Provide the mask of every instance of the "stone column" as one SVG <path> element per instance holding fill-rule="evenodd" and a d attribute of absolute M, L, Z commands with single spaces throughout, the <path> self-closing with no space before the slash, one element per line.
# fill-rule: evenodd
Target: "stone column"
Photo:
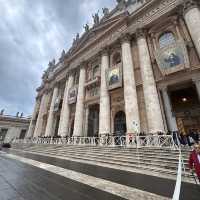
<path fill-rule="evenodd" d="M 101 64 L 101 80 L 100 97 L 100 104 L 99 121 L 99 135 L 110 134 L 110 99 L 109 92 L 107 88 L 106 79 L 106 71 L 109 67 L 109 57 L 107 49 L 102 51 Z"/>
<path fill-rule="evenodd" d="M 124 90 L 124 98 L 125 104 L 126 120 L 127 130 L 127 134 L 132 133 L 140 132 L 140 124 L 139 113 L 137 97 L 136 86 L 134 68 L 131 48 L 130 39 L 128 35 L 126 35 L 126 36 L 122 38 L 122 54 L 123 70 Z"/>
<path fill-rule="evenodd" d="M 170 99 L 167 91 L 167 88 L 163 88 L 162 91 L 163 98 L 165 111 L 167 119 L 168 127 L 169 131 L 176 131 L 178 130 L 177 126 L 176 119 L 173 115 L 172 110 Z"/>
<path fill-rule="evenodd" d="M 141 30 L 139 30 L 137 36 L 137 42 L 139 54 L 140 69 L 142 78 L 143 87 L 145 104 L 146 111 L 148 124 L 148 129 L 150 133 L 155 133 L 158 131 L 164 132 L 164 126 L 163 122 L 161 109 L 157 90 L 153 72 L 148 47 L 144 32 Z"/>
<path fill-rule="evenodd" d="M 48 117 L 47 122 L 45 133 L 45 136 L 53 136 L 53 130 L 54 114 L 54 110 L 55 102 L 58 96 L 58 87 L 57 85 L 54 87 L 53 94 L 50 107 L 49 113 Z"/>
<path fill-rule="evenodd" d="M 199 8 L 197 4 L 197 0 L 186 0 L 184 6 L 184 18 L 191 36 L 197 51 L 200 58 L 200 25 L 200 12 Z"/>
<path fill-rule="evenodd" d="M 85 107 L 85 116 L 84 121 L 85 119 L 84 126 L 84 137 L 87 137 L 88 131 L 88 121 L 89 113 L 89 109 L 88 105 L 86 106 Z"/>
<path fill-rule="evenodd" d="M 42 132 L 43 120 L 43 116 L 46 110 L 48 101 L 48 94 L 45 92 L 42 97 L 40 105 L 39 112 L 35 128 L 34 133 L 34 137 L 36 137 L 41 136 Z"/>
<path fill-rule="evenodd" d="M 66 82 L 66 84 L 64 94 L 62 106 L 60 120 L 59 126 L 58 135 L 62 136 L 66 136 L 70 134 L 69 131 L 69 125 L 70 109 L 70 105 L 68 103 L 69 90 L 72 88 L 73 84 L 73 82 L 74 78 L 72 73 L 71 72 Z"/>
<path fill-rule="evenodd" d="M 26 136 L 26 138 L 28 138 L 33 137 L 35 126 L 37 124 L 34 123 L 36 119 L 36 116 L 39 110 L 40 106 L 40 102 L 37 98 L 35 105 L 31 120 L 29 127 L 28 132 Z"/>
<path fill-rule="evenodd" d="M 200 79 L 193 79 L 194 84 L 195 84 L 198 96 L 200 102 Z"/>
<path fill-rule="evenodd" d="M 76 107 L 75 117 L 74 124 L 74 131 L 73 136 L 83 136 L 83 122 L 84 106 L 85 90 L 85 80 L 86 76 L 85 65 L 83 65 L 82 67 L 81 65 L 79 80 L 78 93 Z"/>

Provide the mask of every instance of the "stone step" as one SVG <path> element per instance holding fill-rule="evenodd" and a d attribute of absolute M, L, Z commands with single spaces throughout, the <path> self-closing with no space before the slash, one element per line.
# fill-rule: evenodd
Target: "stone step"
<path fill-rule="evenodd" d="M 178 154 L 175 158 L 164 160 L 164 157 L 157 156 L 155 153 L 155 156 L 148 157 L 145 155 L 137 154 L 137 153 L 133 155 L 123 154 L 106 154 L 101 152 L 93 153 L 95 152 L 76 151 L 78 152 L 74 151 L 57 150 L 53 149 L 55 150 L 46 150 L 42 152 L 46 153 L 50 153 L 49 152 L 57 154 L 70 154 L 68 153 L 74 154 L 78 153 L 84 155 L 91 155 L 101 156 L 109 158 L 113 158 L 114 157 L 118 159 L 128 159 L 126 160 L 135 159 L 139 160 L 138 159 L 142 161 L 151 162 L 153 158 L 154 161 L 167 163 L 171 164 L 170 163 L 177 165 L 178 161 Z"/>
<path fill-rule="evenodd" d="M 160 160 L 159 161 L 154 159 L 149 159 L 141 158 L 135 157 L 137 158 L 127 158 L 125 154 L 123 157 L 118 157 L 108 156 L 100 154 L 87 154 L 83 152 L 84 153 L 75 153 L 71 154 L 64 152 L 59 151 L 55 152 L 50 151 L 46 152 L 46 151 L 42 153 L 51 153 L 55 155 L 67 156 L 68 155 L 74 155 L 82 157 L 82 156 L 86 157 L 95 158 L 103 157 L 103 159 L 117 161 L 119 160 L 123 162 L 130 163 L 138 163 L 148 165 L 148 164 L 150 165 L 159 166 L 164 168 L 168 168 L 177 170 L 178 160 L 177 158 L 177 162 L 171 163 L 173 162 L 168 162 Z M 37 151 L 35 152 L 39 152 L 41 151 Z"/>
<path fill-rule="evenodd" d="M 144 157 L 151 159 L 154 158 L 161 159 L 161 162 L 164 159 L 170 161 L 175 161 L 175 163 L 178 159 L 178 154 L 172 156 L 172 155 L 168 153 L 169 154 L 165 154 L 159 153 L 161 154 L 157 154 L 154 152 L 149 152 L 144 154 L 143 152 L 137 152 L 139 153 L 133 152 L 131 154 L 115 151 L 107 153 L 109 152 L 105 152 L 99 151 L 94 152 L 90 150 L 75 151 L 71 150 L 57 149 L 47 149 L 41 148 L 43 149 L 37 148 L 33 148 L 35 149 L 27 149 L 30 150 L 40 150 L 44 152 L 44 151 L 48 153 L 48 152 L 52 151 L 57 153 L 60 152 L 77 153 L 77 152 L 85 154 L 95 154 L 95 153 L 101 156 L 109 156 L 107 155 L 114 156 L 122 156 L 122 157 L 126 156 L 130 158 L 137 157 L 137 156 Z M 183 156 L 185 162 L 187 162 L 187 158 L 184 158 Z"/>
<path fill-rule="evenodd" d="M 28 148 L 24 148 L 28 150 L 35 149 L 40 149 L 38 148 L 45 149 L 68 149 L 70 150 L 75 149 L 76 151 L 84 149 L 82 150 L 87 151 L 95 151 L 99 152 L 101 150 L 102 153 L 103 151 L 110 152 L 116 152 L 117 149 L 117 152 L 129 152 L 129 153 L 134 151 L 135 153 L 136 149 L 128 149 L 128 150 L 124 148 L 125 149 L 111 148 L 94 148 L 88 147 L 90 148 L 84 147 L 86 148 L 80 147 L 82 148 L 75 146 L 77 147 L 70 148 L 72 147 L 60 146 L 50 146 L 42 145 L 40 146 L 36 145 Z M 163 155 L 168 155 L 169 152 L 174 155 L 178 155 L 180 153 L 177 151 L 171 150 L 167 150 L 167 152 L 164 148 L 164 150 L 159 149 L 159 151 L 154 149 L 150 149 L 148 148 L 146 149 L 142 148 L 137 151 L 142 152 L 151 153 L 153 150 L 153 152 L 161 153 Z M 189 152 L 182 152 L 183 157 L 184 156 L 188 156 Z"/>
<path fill-rule="evenodd" d="M 111 160 L 109 157 L 109 159 L 102 157 L 104 158 L 101 158 L 97 156 L 91 156 L 85 155 L 85 156 L 81 154 L 67 154 L 47 152 L 48 153 L 37 151 L 33 151 L 31 152 L 43 153 L 52 155 L 56 155 L 64 157 L 70 157 L 82 159 L 88 160 L 87 159 L 101 162 L 105 162 L 105 160 L 109 163 L 116 163 L 122 165 L 126 164 L 126 166 L 133 167 L 134 167 L 139 164 L 145 166 L 145 168 L 153 167 L 153 170 L 158 169 L 159 169 L 160 172 L 161 168 L 163 172 L 167 170 L 170 170 L 174 172 L 175 175 L 177 171 L 177 167 L 178 163 L 175 167 L 167 166 L 168 165 L 162 166 L 162 164 L 160 163 L 156 163 L 154 164 L 149 162 L 147 163 L 143 162 L 131 161 L 124 161 L 117 159 L 112 158 Z"/>
<path fill-rule="evenodd" d="M 161 173 L 165 175 L 171 175 L 175 177 L 177 172 L 177 170 L 173 170 L 159 167 L 159 166 L 157 167 L 149 165 L 144 165 L 143 163 L 139 164 L 132 163 L 122 162 L 118 160 L 119 161 L 108 160 L 104 160 L 104 158 L 101 159 L 98 157 L 94 159 L 94 158 L 80 156 L 74 155 L 60 155 L 53 153 L 49 153 L 45 155 L 60 156 L 65 158 L 69 158 L 76 159 L 77 161 L 77 162 L 81 160 L 93 162 L 94 164 L 98 162 L 102 163 L 106 163 L 111 165 L 115 165 L 125 167 L 141 170 L 145 170 L 151 172 Z M 186 172 L 184 175 L 184 177 L 190 181 L 191 181 L 192 178 L 190 174 L 186 171 Z M 34 153 L 40 153 L 44 154 L 41 152 L 31 152 Z"/>

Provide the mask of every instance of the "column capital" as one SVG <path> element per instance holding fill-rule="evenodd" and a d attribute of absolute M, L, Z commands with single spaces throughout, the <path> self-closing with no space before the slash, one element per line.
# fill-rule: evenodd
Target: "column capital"
<path fill-rule="evenodd" d="M 103 56 L 108 56 L 110 52 L 110 47 L 108 46 L 105 47 L 100 50 L 100 55 Z"/>
<path fill-rule="evenodd" d="M 198 8 L 198 4 L 196 0 L 186 0 L 184 1 L 183 10 L 183 16 L 185 14 L 190 10 L 194 8 Z"/>
<path fill-rule="evenodd" d="M 140 38 L 146 38 L 147 31 L 144 29 L 141 28 L 136 30 L 136 35 L 137 39 Z"/>
<path fill-rule="evenodd" d="M 120 38 L 120 42 L 123 43 L 127 42 L 130 43 L 131 39 L 131 35 L 129 33 L 126 33 L 122 34 Z"/>

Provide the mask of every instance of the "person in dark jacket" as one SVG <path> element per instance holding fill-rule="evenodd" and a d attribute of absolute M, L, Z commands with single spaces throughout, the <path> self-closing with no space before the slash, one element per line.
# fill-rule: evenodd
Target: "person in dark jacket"
<path fill-rule="evenodd" d="M 191 153 L 189 159 L 189 167 L 192 173 L 194 172 L 192 171 L 195 171 L 199 180 L 200 183 L 200 145 L 196 145 L 198 144 L 194 145 L 194 149 Z"/>

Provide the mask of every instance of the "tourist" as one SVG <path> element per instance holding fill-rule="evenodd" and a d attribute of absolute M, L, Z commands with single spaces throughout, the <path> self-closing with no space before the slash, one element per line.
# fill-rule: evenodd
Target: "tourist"
<path fill-rule="evenodd" d="M 195 171 L 199 180 L 200 183 L 200 145 L 195 144 L 194 147 L 194 149 L 191 153 L 189 159 L 189 167 L 191 171 L 191 173 L 195 173 L 193 172 Z"/>

